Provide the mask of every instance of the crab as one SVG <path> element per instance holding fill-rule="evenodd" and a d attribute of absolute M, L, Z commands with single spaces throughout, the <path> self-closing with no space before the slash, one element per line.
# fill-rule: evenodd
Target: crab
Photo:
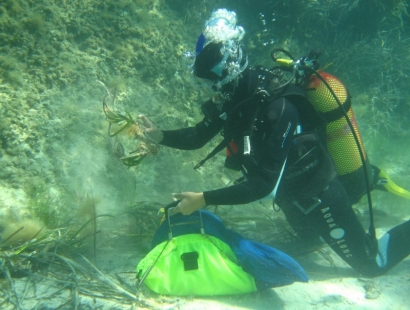
<path fill-rule="evenodd" d="M 109 124 L 108 133 L 111 138 L 115 137 L 117 138 L 121 133 L 125 133 L 127 137 L 132 139 L 131 144 L 134 145 L 137 139 L 137 148 L 133 151 L 132 151 L 127 155 L 124 147 L 124 143 L 116 141 L 115 153 L 119 156 L 121 161 L 127 166 L 130 167 L 139 165 L 148 154 L 156 155 L 159 151 L 158 145 L 147 137 L 144 129 L 137 120 L 133 119 L 129 112 L 124 113 L 111 109 L 107 102 L 111 96 L 107 89 L 107 93 L 103 101 L 103 110 Z"/>

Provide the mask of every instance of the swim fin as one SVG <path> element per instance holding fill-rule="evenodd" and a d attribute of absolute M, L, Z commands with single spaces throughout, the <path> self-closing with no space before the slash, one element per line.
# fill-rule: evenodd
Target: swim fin
<path fill-rule="evenodd" d="M 387 173 L 382 170 L 378 168 L 373 166 L 375 174 L 378 173 L 376 178 L 375 176 L 374 189 L 375 187 L 375 189 L 387 191 L 404 198 L 409 199 L 410 199 L 410 192 L 402 188 L 395 184 L 387 174 Z"/>

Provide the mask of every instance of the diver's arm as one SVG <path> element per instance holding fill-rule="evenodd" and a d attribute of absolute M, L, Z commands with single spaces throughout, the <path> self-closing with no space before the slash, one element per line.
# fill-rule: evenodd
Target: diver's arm
<path fill-rule="evenodd" d="M 179 204 L 173 209 L 171 214 L 175 214 L 180 212 L 185 215 L 188 215 L 195 211 L 200 209 L 206 205 L 225 205 L 244 204 L 258 200 L 259 200 L 265 197 L 271 192 L 270 187 L 268 182 L 260 182 L 257 180 L 253 180 L 251 185 L 247 182 L 221 189 L 205 192 L 185 192 L 172 194 L 175 200 L 180 200 Z M 253 185 L 262 185 L 256 187 L 252 189 Z"/>
<path fill-rule="evenodd" d="M 203 192 L 204 199 L 206 205 L 228 205 L 245 204 L 263 199 L 273 191 L 275 182 L 279 177 L 274 177 L 270 180 L 265 180 L 262 178 L 254 177 L 256 178 L 251 178 L 239 184 L 227 187 L 214 190 L 208 191 Z"/>
<path fill-rule="evenodd" d="M 272 193 L 280 179 L 281 173 L 291 146 L 295 130 L 298 123 L 298 113 L 294 105 L 284 98 L 279 98 L 270 104 L 265 111 L 261 111 L 265 116 L 257 129 L 260 133 L 256 138 L 258 146 L 255 150 L 254 158 L 243 163 L 247 172 L 246 181 L 239 184 L 211 191 L 204 192 L 205 201 L 207 205 L 220 205 L 243 204 L 260 200 Z"/>
<path fill-rule="evenodd" d="M 180 212 L 185 215 L 189 215 L 195 211 L 200 209 L 205 206 L 205 202 L 204 197 L 202 192 L 183 192 L 181 193 L 174 193 L 173 196 L 174 200 L 179 200 L 179 202 L 177 206 L 171 210 L 171 214 L 175 214 Z"/>
<path fill-rule="evenodd" d="M 185 215 L 188 215 L 195 211 L 200 209 L 206 205 L 225 205 L 244 204 L 258 200 L 259 200 L 265 197 L 272 191 L 271 182 L 265 182 L 260 179 L 253 179 L 255 180 L 250 180 L 237 185 L 211 191 L 203 192 L 190 192 L 174 193 L 173 196 L 174 200 L 181 200 L 178 204 L 171 212 L 172 215 L 180 212 Z"/>
<path fill-rule="evenodd" d="M 184 150 L 191 150 L 200 148 L 213 138 L 223 127 L 225 122 L 221 117 L 222 109 L 212 101 L 214 100 L 208 100 L 201 105 L 202 112 L 205 116 L 203 120 L 194 127 L 185 128 L 176 130 L 163 131 L 163 139 L 160 144 L 167 146 Z"/>
<path fill-rule="evenodd" d="M 143 122 L 145 132 L 150 139 L 159 144 L 166 146 L 183 150 L 191 150 L 200 148 L 206 144 L 210 140 L 223 128 L 224 121 L 218 117 L 210 118 L 205 117 L 203 120 L 194 127 L 190 127 L 176 130 L 161 130 L 143 115 L 138 116 Z"/>
<path fill-rule="evenodd" d="M 153 123 L 143 114 L 140 114 L 138 117 L 142 120 L 144 132 L 149 139 L 156 143 L 160 143 L 163 139 L 163 132 Z"/>
<path fill-rule="evenodd" d="M 221 118 L 217 118 L 210 120 L 205 118 L 194 127 L 190 127 L 176 130 L 171 130 L 163 131 L 163 140 L 159 143 L 162 145 L 183 150 L 191 150 L 200 148 L 213 138 L 222 129 L 224 122 Z"/>

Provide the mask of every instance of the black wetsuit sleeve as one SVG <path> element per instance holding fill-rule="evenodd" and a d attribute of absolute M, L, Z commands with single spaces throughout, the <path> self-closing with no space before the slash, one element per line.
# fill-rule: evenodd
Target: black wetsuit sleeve
<path fill-rule="evenodd" d="M 293 136 L 298 122 L 298 115 L 297 110 L 292 103 L 283 98 L 279 98 L 269 105 L 266 110 L 262 111 L 264 115 L 257 127 L 256 133 L 253 137 L 253 143 L 254 155 L 244 162 L 244 167 L 247 172 L 245 181 L 239 184 L 215 190 L 204 192 L 204 197 L 207 205 L 223 205 L 244 204 L 262 199 L 271 193 L 280 179 L 282 168 L 284 165 L 293 140 Z"/>
<path fill-rule="evenodd" d="M 266 179 L 258 178 L 249 178 L 245 181 L 239 184 L 215 190 L 207 191 L 204 192 L 204 198 L 207 205 L 228 205 L 245 204 L 256 201 L 262 199 L 271 193 L 274 188 L 275 182 L 278 178 L 279 174 L 277 175 L 272 175 L 271 178 Z"/>
<path fill-rule="evenodd" d="M 213 138 L 223 128 L 224 122 L 223 120 L 217 117 L 210 119 L 205 117 L 203 120 L 194 127 L 190 127 L 176 130 L 169 130 L 163 131 L 163 139 L 160 144 L 166 146 L 178 149 L 185 150 L 191 150 L 200 148 Z"/>

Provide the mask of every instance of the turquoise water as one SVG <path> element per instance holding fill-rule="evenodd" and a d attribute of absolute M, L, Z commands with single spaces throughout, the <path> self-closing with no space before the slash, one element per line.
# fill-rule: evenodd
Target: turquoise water
<path fill-rule="evenodd" d="M 199 106 L 202 98 L 192 86 L 185 51 L 193 51 L 204 22 L 215 8 L 224 7 L 237 11 L 239 24 L 247 30 L 243 45 L 249 53 L 250 64 L 272 65 L 269 54 L 274 47 L 284 47 L 298 58 L 314 47 L 322 50 L 321 62 L 326 71 L 340 77 L 353 96 L 353 106 L 370 160 L 386 171 L 401 186 L 410 189 L 410 163 L 407 155 L 410 150 L 408 142 L 410 49 L 410 7 L 405 1 L 313 1 L 184 1 L 180 0 L 56 1 L 5 0 L 0 5 L 0 211 L 1 239 L 5 240 L 20 227 L 26 227 L 15 237 L 15 242 L 27 242 L 43 227 L 42 233 L 55 232 L 57 228 L 80 226 L 97 215 L 111 215 L 97 218 L 97 264 L 105 272 L 119 271 L 133 272 L 136 264 L 149 247 L 149 241 L 159 220 L 154 211 L 158 205 L 171 202 L 173 192 L 207 190 L 224 186 L 238 177 L 222 169 L 224 155 L 216 156 L 198 172 L 192 169 L 219 141 L 197 152 L 182 152 L 161 147 L 158 154 L 148 154 L 139 166 L 127 168 L 118 157 L 118 138 L 129 152 L 141 147 L 129 131 L 110 139 L 102 104 L 106 91 L 100 80 L 116 99 L 109 102 L 116 111 L 128 112 L 134 119 L 142 112 L 163 129 L 174 129 L 193 125 L 202 118 Z M 233 227 L 248 237 L 265 242 L 286 241 L 282 231 L 287 226 L 273 227 L 266 224 L 268 216 L 284 221 L 268 205 L 253 205 L 219 209 L 221 216 Z M 386 229 L 410 217 L 409 201 L 383 193 L 375 193 L 374 200 L 377 228 Z M 288 297 L 292 290 L 292 286 L 271 294 L 242 297 L 235 301 L 229 299 L 217 300 L 219 305 L 262 309 L 272 301 L 280 308 L 292 307 Z M 336 286 L 339 275 L 349 286 L 354 276 L 349 271 L 326 275 L 312 270 L 312 279 Z M 382 286 L 381 302 L 394 300 L 403 310 L 407 296 L 393 299 L 395 283 L 384 286 L 391 279 L 380 277 L 378 285 Z M 360 304 L 360 296 L 350 299 L 341 293 L 332 301 L 333 309 L 344 309 L 349 302 Z M 394 280 L 410 270 L 408 260 L 389 273 Z M 327 292 L 319 289 L 322 298 L 312 298 L 321 306 Z M 81 251 L 92 252 L 92 237 Z M 12 304 L 4 288 L 2 297 L 12 309 Z M 354 206 L 365 215 L 366 202 Z M 398 286 L 408 288 L 408 276 L 402 280 Z M 305 261 L 320 261 L 322 256 L 314 255 Z M 148 294 L 147 300 L 157 302 L 157 297 Z M 63 303 L 62 299 L 57 302 L 48 306 L 53 307 Z M 176 304 L 175 299 L 168 299 L 171 306 Z M 235 227 L 234 217 L 241 218 Z M 34 307 L 27 302 L 22 308 Z M 114 252 L 121 258 L 117 264 Z M 334 257 L 337 266 L 344 266 Z M 354 282 L 353 287 L 364 287 Z M 132 301 L 126 300 L 128 308 Z"/>

